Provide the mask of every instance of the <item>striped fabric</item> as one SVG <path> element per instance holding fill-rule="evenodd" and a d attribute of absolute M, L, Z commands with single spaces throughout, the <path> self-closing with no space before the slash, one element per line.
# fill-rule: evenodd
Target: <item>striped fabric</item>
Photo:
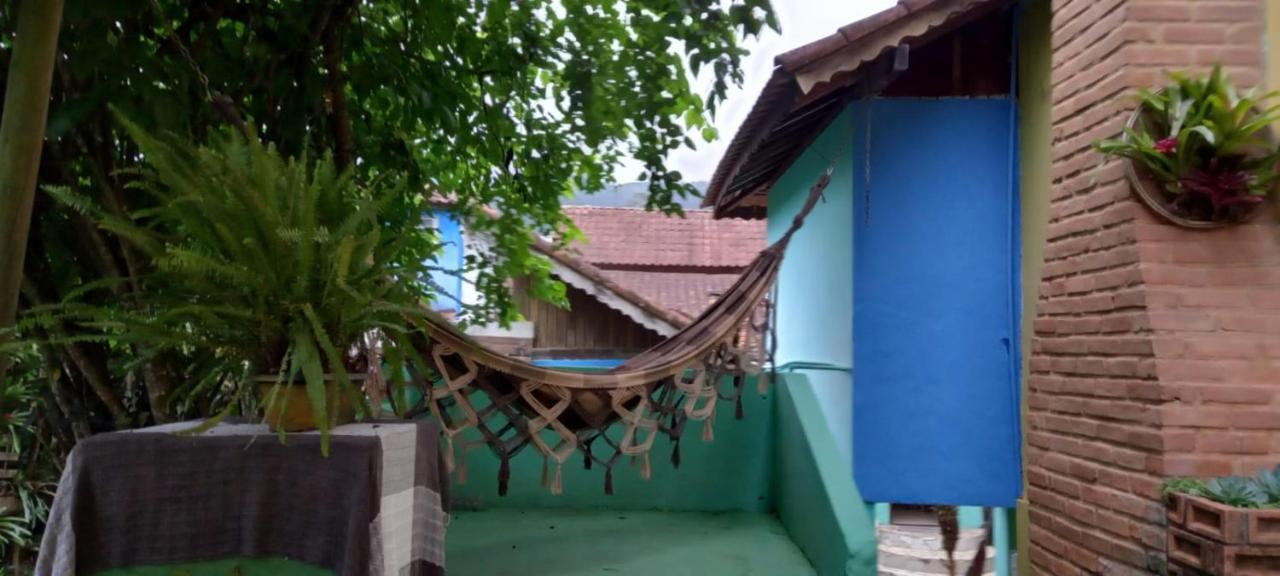
<path fill-rule="evenodd" d="M 262 424 L 224 423 L 199 436 L 174 435 L 197 424 L 189 422 L 97 436 L 79 444 L 69 459 L 54 502 L 36 570 L 37 575 L 91 574 L 107 569 L 146 565 L 166 565 L 228 557 L 283 557 L 325 568 L 342 575 L 430 576 L 443 574 L 448 481 L 439 449 L 439 429 L 431 422 L 365 422 L 335 428 L 328 459 L 319 454 L 319 433 L 288 434 L 284 445 Z"/>

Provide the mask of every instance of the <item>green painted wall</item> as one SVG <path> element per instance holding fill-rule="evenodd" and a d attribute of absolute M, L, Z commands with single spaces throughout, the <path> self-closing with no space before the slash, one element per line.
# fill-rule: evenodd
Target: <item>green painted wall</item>
<path fill-rule="evenodd" d="M 1027 384 L 1033 320 L 1036 314 L 1046 239 L 1051 182 L 1051 68 L 1051 8 L 1049 0 L 1025 0 L 1020 24 L 1018 54 L 1020 142 L 1021 169 L 1022 277 L 1022 406 L 1024 466 L 1026 461 L 1025 446 L 1027 414 Z M 1025 496 L 1019 503 L 1016 521 L 1018 550 L 1029 550 Z M 1029 554 L 1019 554 L 1019 573 L 1030 574 Z M 1027 492 L 1025 473 L 1023 494 Z"/>
<path fill-rule="evenodd" d="M 852 367 L 853 283 L 853 189 L 852 170 L 853 114 L 850 108 L 839 116 L 795 162 L 768 193 L 768 234 L 771 241 L 782 235 L 807 197 L 809 190 L 829 167 L 833 168 L 832 178 L 824 194 L 825 201 L 812 212 L 805 225 L 792 239 L 782 266 L 778 283 L 778 364 L 814 363 L 846 368 Z M 848 371 L 840 372 L 796 370 L 809 375 L 839 453 L 851 469 L 852 451 L 852 377 Z"/>
<path fill-rule="evenodd" d="M 454 482 L 454 504 L 461 509 L 508 508 L 591 508 L 686 511 L 739 511 L 763 513 L 774 509 L 770 486 L 773 478 L 774 391 L 760 396 L 753 378 L 747 382 L 743 400 L 744 418 L 736 421 L 732 404 L 722 402 L 717 411 L 713 442 L 702 441 L 702 422 L 689 423 L 681 442 L 681 467 L 675 470 L 670 463 L 672 443 L 665 437 L 657 438 L 651 456 L 652 478 L 644 481 L 625 456 L 614 467 L 614 495 L 604 494 L 604 471 L 599 465 L 585 471 L 581 455 L 575 454 L 564 466 L 563 495 L 553 495 L 540 484 L 544 460 L 534 447 L 528 447 L 512 461 L 509 491 L 505 498 L 497 495 L 498 460 L 485 446 L 477 446 L 467 453 L 467 483 Z M 548 473 L 554 475 L 554 462 Z"/>
<path fill-rule="evenodd" d="M 775 492 L 779 517 L 793 540 L 807 556 L 820 576 L 875 574 L 876 568 L 876 535 L 874 525 L 848 470 L 842 463 L 834 437 L 823 423 L 823 411 L 817 388 L 803 374 L 785 374 L 785 381 L 778 390 L 777 431 L 775 438 Z"/>

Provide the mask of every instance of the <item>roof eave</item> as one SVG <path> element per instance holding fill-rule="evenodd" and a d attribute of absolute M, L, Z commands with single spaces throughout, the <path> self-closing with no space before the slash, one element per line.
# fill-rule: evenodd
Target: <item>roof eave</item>
<path fill-rule="evenodd" d="M 776 56 L 774 73 L 736 134 L 717 167 L 714 177 L 706 192 L 703 205 L 714 208 L 716 218 L 731 217 L 742 213 L 738 205 L 745 196 L 759 192 L 759 185 L 726 198 L 726 191 L 733 187 L 741 167 L 750 161 L 757 148 L 790 112 L 809 104 L 811 95 L 830 88 L 836 83 L 853 85 L 860 81 L 860 72 L 866 64 L 876 61 L 888 49 L 912 39 L 930 37 L 947 24 L 966 15 L 981 12 L 978 7 L 999 5 L 1003 0 L 901 0 L 894 7 L 840 28 L 836 33 Z M 788 85 L 793 91 L 787 99 L 777 97 L 775 85 Z M 782 166 L 766 183 L 770 186 L 787 166 Z"/>

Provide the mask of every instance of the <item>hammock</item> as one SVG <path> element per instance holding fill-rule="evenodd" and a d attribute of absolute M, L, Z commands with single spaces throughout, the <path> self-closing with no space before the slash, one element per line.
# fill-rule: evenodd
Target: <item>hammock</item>
<path fill-rule="evenodd" d="M 577 452 L 582 452 L 586 469 L 597 463 L 605 469 L 605 493 L 612 494 L 613 466 L 625 455 L 640 466 L 640 475 L 646 479 L 652 474 L 649 454 L 660 433 L 673 440 L 672 465 L 679 467 L 680 441 L 688 421 L 701 421 L 703 440 L 713 439 L 713 424 L 719 400 L 736 402 L 736 418 L 742 418 L 741 400 L 746 376 L 760 374 L 763 361 L 772 361 L 772 305 L 764 299 L 773 286 L 788 242 L 818 201 L 830 178 L 830 170 L 817 181 L 786 234 L 758 255 L 733 285 L 717 301 L 681 331 L 607 373 L 587 373 L 543 368 L 487 349 L 442 317 L 432 317 L 415 337 L 414 346 L 440 377 L 430 383 L 415 373 L 415 384 L 427 391 L 418 412 L 428 411 L 438 420 L 446 438 L 445 459 L 449 471 L 457 470 L 457 482 L 466 483 L 466 455 L 470 449 L 485 445 L 500 459 L 498 494 L 507 494 L 511 458 L 531 445 L 544 457 L 542 484 L 554 494 L 561 493 L 563 465 Z M 459 437 L 472 428 L 480 433 L 480 440 Z M 616 423 L 623 431 L 617 439 L 607 433 Z M 763 393 L 770 379 L 759 378 L 759 385 Z M 549 466 L 555 464 L 554 479 L 549 481 Z M 758 323 L 762 301 L 767 310 Z"/>

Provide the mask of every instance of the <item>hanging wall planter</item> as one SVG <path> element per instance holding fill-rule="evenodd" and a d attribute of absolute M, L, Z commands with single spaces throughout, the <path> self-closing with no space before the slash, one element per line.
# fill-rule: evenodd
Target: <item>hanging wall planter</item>
<path fill-rule="evenodd" d="M 1277 94 L 1253 95 L 1236 91 L 1217 66 L 1210 75 L 1201 79 L 1171 74 L 1172 84 L 1156 92 L 1141 91 L 1141 104 L 1128 121 L 1122 138 L 1098 142 L 1095 147 L 1102 153 L 1124 158 L 1126 173 L 1136 195 L 1156 213 L 1175 224 L 1190 228 L 1215 228 L 1247 222 L 1260 212 L 1279 175 L 1276 164 L 1280 156 L 1270 125 L 1280 118 L 1277 107 L 1266 106 Z"/>

